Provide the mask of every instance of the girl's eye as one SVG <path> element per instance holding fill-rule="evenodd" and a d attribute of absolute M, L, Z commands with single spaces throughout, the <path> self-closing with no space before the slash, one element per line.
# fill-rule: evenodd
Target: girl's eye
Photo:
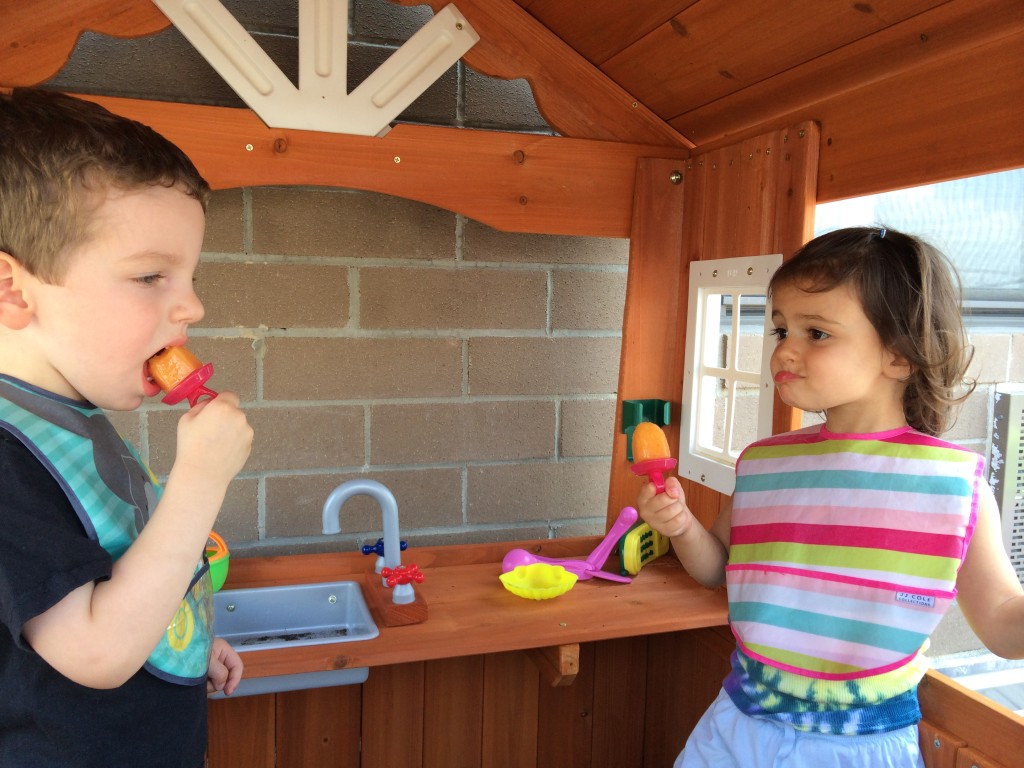
<path fill-rule="evenodd" d="M 770 335 L 774 336 L 779 341 L 785 339 L 787 335 L 787 329 L 783 328 L 776 327 L 770 331 Z"/>
<path fill-rule="evenodd" d="M 829 333 L 813 328 L 809 330 L 809 335 L 813 340 L 818 341 L 823 340 L 829 338 Z"/>

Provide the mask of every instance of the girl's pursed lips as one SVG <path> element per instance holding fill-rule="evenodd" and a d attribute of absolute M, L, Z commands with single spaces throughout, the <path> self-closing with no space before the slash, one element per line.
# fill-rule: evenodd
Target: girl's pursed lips
<path fill-rule="evenodd" d="M 775 374 L 774 379 L 776 384 L 792 381 L 799 379 L 800 377 L 795 374 L 784 370 L 782 370 Z"/>

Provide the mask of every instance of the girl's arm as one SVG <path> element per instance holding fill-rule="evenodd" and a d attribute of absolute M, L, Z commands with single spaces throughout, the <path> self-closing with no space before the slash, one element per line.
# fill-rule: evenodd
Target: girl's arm
<path fill-rule="evenodd" d="M 989 487 L 982 483 L 977 525 L 963 565 L 957 578 L 958 602 L 965 617 L 974 632 L 990 651 L 1004 658 L 1024 658 L 1024 592 L 1002 544 L 999 522 L 999 510 Z"/>
<path fill-rule="evenodd" d="M 731 498 L 727 499 L 720 512 L 710 529 L 705 529 L 694 516 L 687 506 L 682 488 L 677 478 L 669 476 L 666 480 L 664 493 L 657 494 L 653 483 L 646 483 L 640 491 L 637 507 L 640 515 L 654 530 L 670 538 L 674 552 L 689 575 L 706 587 L 717 587 L 725 581 L 725 567 L 728 557 L 730 524 L 731 520 Z"/>

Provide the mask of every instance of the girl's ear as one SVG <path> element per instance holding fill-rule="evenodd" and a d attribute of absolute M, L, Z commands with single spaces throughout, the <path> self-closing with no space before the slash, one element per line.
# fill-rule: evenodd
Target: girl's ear
<path fill-rule="evenodd" d="M 906 382 L 914 372 L 914 368 L 906 358 L 899 354 L 891 351 L 887 351 L 884 367 L 884 371 L 889 378 L 902 382 Z"/>
<path fill-rule="evenodd" d="M 19 261 L 9 254 L 0 251 L 0 324 L 12 330 L 19 330 L 25 327 L 29 322 L 33 313 L 23 294 L 22 287 L 27 273 Z"/>

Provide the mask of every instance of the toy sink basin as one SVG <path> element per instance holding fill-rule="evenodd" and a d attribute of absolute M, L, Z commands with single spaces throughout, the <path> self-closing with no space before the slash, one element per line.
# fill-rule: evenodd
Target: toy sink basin
<path fill-rule="evenodd" d="M 245 589 L 221 590 L 214 595 L 214 633 L 228 642 L 236 651 L 241 652 L 371 639 L 378 636 L 379 630 L 372 618 L 358 583 L 353 581 L 339 581 Z"/>
<path fill-rule="evenodd" d="M 214 593 L 214 633 L 225 640 L 238 652 L 373 639 L 378 636 L 379 630 L 371 616 L 358 583 L 351 581 L 339 581 L 260 588 L 225 590 Z M 256 678 L 244 677 L 232 697 L 364 683 L 368 677 L 368 667 L 338 669 Z M 215 693 L 211 699 L 225 698 L 223 693 Z"/>

